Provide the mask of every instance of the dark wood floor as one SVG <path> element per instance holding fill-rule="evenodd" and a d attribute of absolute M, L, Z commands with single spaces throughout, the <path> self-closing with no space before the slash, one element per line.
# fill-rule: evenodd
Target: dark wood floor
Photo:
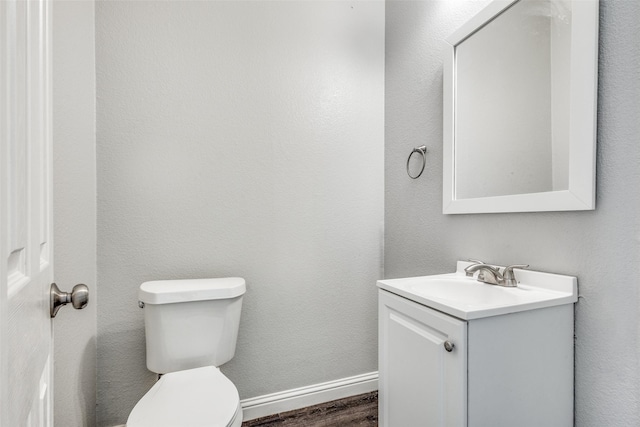
<path fill-rule="evenodd" d="M 312 427 L 366 426 L 377 426 L 378 395 L 377 391 L 370 393 L 364 394 L 308 407 L 293 411 L 278 414 L 244 422 L 242 427 L 275 427 L 284 426 L 293 427 L 297 426 Z"/>

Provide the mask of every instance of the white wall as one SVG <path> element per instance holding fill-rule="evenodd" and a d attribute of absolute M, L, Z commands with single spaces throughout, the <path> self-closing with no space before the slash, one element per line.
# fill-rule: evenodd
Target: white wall
<path fill-rule="evenodd" d="M 377 370 L 376 279 L 382 275 L 384 88 L 384 3 L 367 1 L 341 2 L 308 1 L 302 2 L 97 2 L 96 9 L 97 88 L 98 104 L 98 274 L 101 294 L 98 315 L 98 425 L 123 423 L 134 404 L 149 388 L 156 377 L 145 369 L 143 311 L 137 307 L 137 287 L 145 280 L 240 275 L 248 280 L 236 358 L 222 368 L 246 398 Z"/>
<path fill-rule="evenodd" d="M 579 280 L 580 299 L 576 309 L 576 427 L 626 426 L 637 425 L 640 418 L 640 326 L 640 178 L 639 109 L 640 89 L 640 49 L 637 42 L 640 31 L 640 2 L 601 0 L 597 180 L 597 210 L 581 212 L 461 215 L 442 215 L 442 76 L 441 41 L 486 5 L 485 1 L 444 1 L 387 1 L 386 8 L 385 142 L 385 276 L 391 278 L 453 271 L 457 259 L 477 258 L 500 264 L 529 263 L 532 269 L 575 275 Z M 404 169 L 411 147 L 426 144 L 429 149 L 427 168 L 420 180 L 409 180 Z"/>
<path fill-rule="evenodd" d="M 94 5 L 92 1 L 55 1 L 53 3 L 53 79 L 54 231 L 55 281 L 62 290 L 69 291 L 76 283 L 85 283 L 90 289 L 89 305 L 84 310 L 74 310 L 69 306 L 60 310 L 54 321 L 55 383 L 54 402 L 54 421 L 56 426 L 95 426 L 96 382 L 96 327 L 97 305 L 96 272 L 96 173 L 95 150 L 95 80 Z"/>

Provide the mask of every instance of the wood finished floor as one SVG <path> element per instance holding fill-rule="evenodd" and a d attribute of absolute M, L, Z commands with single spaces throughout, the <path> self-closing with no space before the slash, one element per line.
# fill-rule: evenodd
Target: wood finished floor
<path fill-rule="evenodd" d="M 281 426 L 294 427 L 298 426 L 311 427 L 368 426 L 378 426 L 378 396 L 377 392 L 368 393 L 308 407 L 293 411 L 287 412 L 243 422 L 242 427 L 277 427 Z"/>

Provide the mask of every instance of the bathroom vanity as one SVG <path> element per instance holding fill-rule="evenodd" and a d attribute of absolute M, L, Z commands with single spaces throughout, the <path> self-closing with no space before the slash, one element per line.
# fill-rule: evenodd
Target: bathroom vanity
<path fill-rule="evenodd" d="M 379 420 L 382 427 L 441 426 L 445 427 L 573 426 L 574 304 L 577 300 L 577 278 L 526 270 L 516 270 L 518 287 L 506 288 L 479 282 L 473 277 L 467 277 L 464 271 L 471 263 L 458 261 L 457 272 L 450 274 L 378 281 L 379 295 Z"/>

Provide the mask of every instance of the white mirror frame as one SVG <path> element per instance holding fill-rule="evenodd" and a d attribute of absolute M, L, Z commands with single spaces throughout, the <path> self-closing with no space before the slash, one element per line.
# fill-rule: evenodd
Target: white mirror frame
<path fill-rule="evenodd" d="M 572 0 L 570 100 L 569 190 L 489 197 L 462 199 L 455 199 L 455 143 L 454 139 L 455 85 L 455 49 L 457 45 L 477 31 L 513 4 L 519 0 L 495 0 L 445 40 L 444 53 L 443 102 L 444 107 L 443 116 L 444 121 L 443 134 L 444 142 L 443 163 L 443 213 L 448 214 L 588 210 L 595 210 L 595 181 L 597 92 L 599 0 Z"/>

